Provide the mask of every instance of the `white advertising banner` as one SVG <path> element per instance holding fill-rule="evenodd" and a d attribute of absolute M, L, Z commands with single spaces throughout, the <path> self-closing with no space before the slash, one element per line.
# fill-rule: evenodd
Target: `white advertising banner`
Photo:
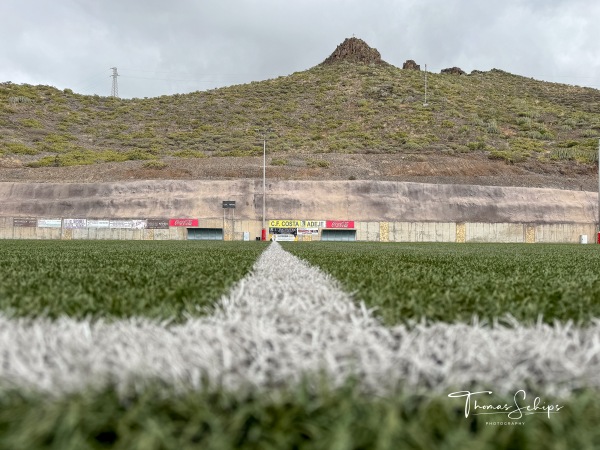
<path fill-rule="evenodd" d="M 292 234 L 274 234 L 273 233 L 272 238 L 274 241 L 295 241 L 297 237 Z"/>
<path fill-rule="evenodd" d="M 110 226 L 111 230 L 113 228 L 118 229 L 116 228 L 125 229 L 132 229 L 133 227 L 133 221 L 131 220 L 122 220 L 118 219 L 120 220 L 110 220 Z"/>
<path fill-rule="evenodd" d="M 318 235 L 318 228 L 298 228 L 297 230 L 297 234 L 300 235 Z"/>
<path fill-rule="evenodd" d="M 87 222 L 87 227 L 90 228 L 109 228 L 110 226 L 110 220 L 106 219 L 88 219 Z"/>
<path fill-rule="evenodd" d="M 68 219 L 63 219 L 63 228 L 70 229 L 75 229 L 86 228 L 87 226 L 87 219 L 70 219 L 66 218 Z"/>
<path fill-rule="evenodd" d="M 147 221 L 145 220 L 141 220 L 141 219 L 139 220 L 132 220 L 132 228 L 137 229 L 143 229 L 147 228 Z"/>
<path fill-rule="evenodd" d="M 60 219 L 38 219 L 37 224 L 38 228 L 61 228 L 62 224 L 62 220 Z"/>

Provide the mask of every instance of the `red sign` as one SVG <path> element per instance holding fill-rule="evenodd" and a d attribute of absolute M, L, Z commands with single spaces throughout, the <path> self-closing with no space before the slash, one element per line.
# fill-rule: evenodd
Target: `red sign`
<path fill-rule="evenodd" d="M 182 219 L 170 219 L 169 222 L 169 226 L 172 227 L 196 227 L 200 224 L 198 219 L 190 219 L 184 218 Z"/>
<path fill-rule="evenodd" d="M 326 228 L 339 228 L 343 229 L 350 228 L 354 228 L 354 221 L 326 221 Z"/>

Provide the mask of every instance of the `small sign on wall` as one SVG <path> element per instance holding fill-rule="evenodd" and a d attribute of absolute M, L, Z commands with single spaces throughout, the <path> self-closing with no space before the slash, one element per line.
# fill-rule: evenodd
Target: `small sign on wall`
<path fill-rule="evenodd" d="M 66 218 L 68 219 L 63 219 L 63 228 L 70 229 L 75 229 L 86 228 L 87 226 L 87 219 L 70 219 Z"/>
<path fill-rule="evenodd" d="M 37 225 L 37 219 L 33 218 L 13 218 L 13 227 L 36 227 Z"/>
<path fill-rule="evenodd" d="M 88 219 L 87 222 L 87 227 L 90 228 L 110 228 L 110 220 L 108 219 Z"/>
<path fill-rule="evenodd" d="M 272 236 L 272 240 L 275 241 L 286 241 L 290 242 L 292 241 L 296 241 L 296 236 L 292 234 L 273 234 Z"/>
<path fill-rule="evenodd" d="M 133 221 L 131 220 L 123 220 L 117 219 L 115 220 L 110 220 L 110 228 L 113 229 L 132 229 L 133 227 Z"/>
<path fill-rule="evenodd" d="M 147 219 L 147 228 L 150 229 L 168 229 L 169 227 L 169 219 L 164 218 L 166 219 Z"/>
<path fill-rule="evenodd" d="M 297 234 L 300 235 L 318 235 L 318 228 L 298 228 L 297 230 Z"/>
<path fill-rule="evenodd" d="M 62 220 L 60 219 L 38 219 L 37 224 L 38 228 L 61 228 L 62 224 Z"/>

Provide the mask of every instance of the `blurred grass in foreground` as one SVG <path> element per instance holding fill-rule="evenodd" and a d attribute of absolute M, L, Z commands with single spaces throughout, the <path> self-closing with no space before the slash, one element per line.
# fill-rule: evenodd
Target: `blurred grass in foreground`
<path fill-rule="evenodd" d="M 402 393 L 385 398 L 367 396 L 349 384 L 339 389 L 301 386 L 293 389 L 268 393 L 248 392 L 242 394 L 210 389 L 177 394 L 159 386 L 144 389 L 122 399 L 111 389 L 84 392 L 57 399 L 19 392 L 3 392 L 0 398 L 0 449 L 103 449 L 263 449 L 321 449 L 325 450 L 370 449 L 592 449 L 600 447 L 600 397 L 595 392 L 581 392 L 566 400 L 543 398 L 544 402 L 561 404 L 564 409 L 549 418 L 544 414 L 523 417 L 518 425 L 494 425 L 485 423 L 507 420 L 506 415 L 478 416 L 472 414 L 465 418 L 463 400 L 436 395 L 431 397 Z M 512 404 L 512 398 L 506 397 L 497 400 Z"/>

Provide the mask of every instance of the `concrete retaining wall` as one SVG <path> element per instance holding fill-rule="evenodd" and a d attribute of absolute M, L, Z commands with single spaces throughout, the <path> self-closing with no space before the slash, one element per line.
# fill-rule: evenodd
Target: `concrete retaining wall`
<path fill-rule="evenodd" d="M 388 222 L 511 223 L 553 224 L 558 223 L 595 223 L 598 219 L 598 194 L 594 192 L 523 188 L 391 182 L 381 181 L 268 181 L 266 193 L 266 216 L 272 218 L 289 218 Z M 0 182 L 0 212 L 3 216 L 30 217 L 103 217 L 120 218 L 143 217 L 222 217 L 222 200 L 236 200 L 235 218 L 259 221 L 262 217 L 262 180 L 149 180 L 110 183 L 12 183 Z M 380 234 L 380 230 L 374 229 L 366 232 Z"/>
<path fill-rule="evenodd" d="M 467 223 L 466 226 L 466 242 L 490 242 L 513 243 L 520 243 L 525 242 L 526 227 L 522 224 L 504 223 Z"/>

